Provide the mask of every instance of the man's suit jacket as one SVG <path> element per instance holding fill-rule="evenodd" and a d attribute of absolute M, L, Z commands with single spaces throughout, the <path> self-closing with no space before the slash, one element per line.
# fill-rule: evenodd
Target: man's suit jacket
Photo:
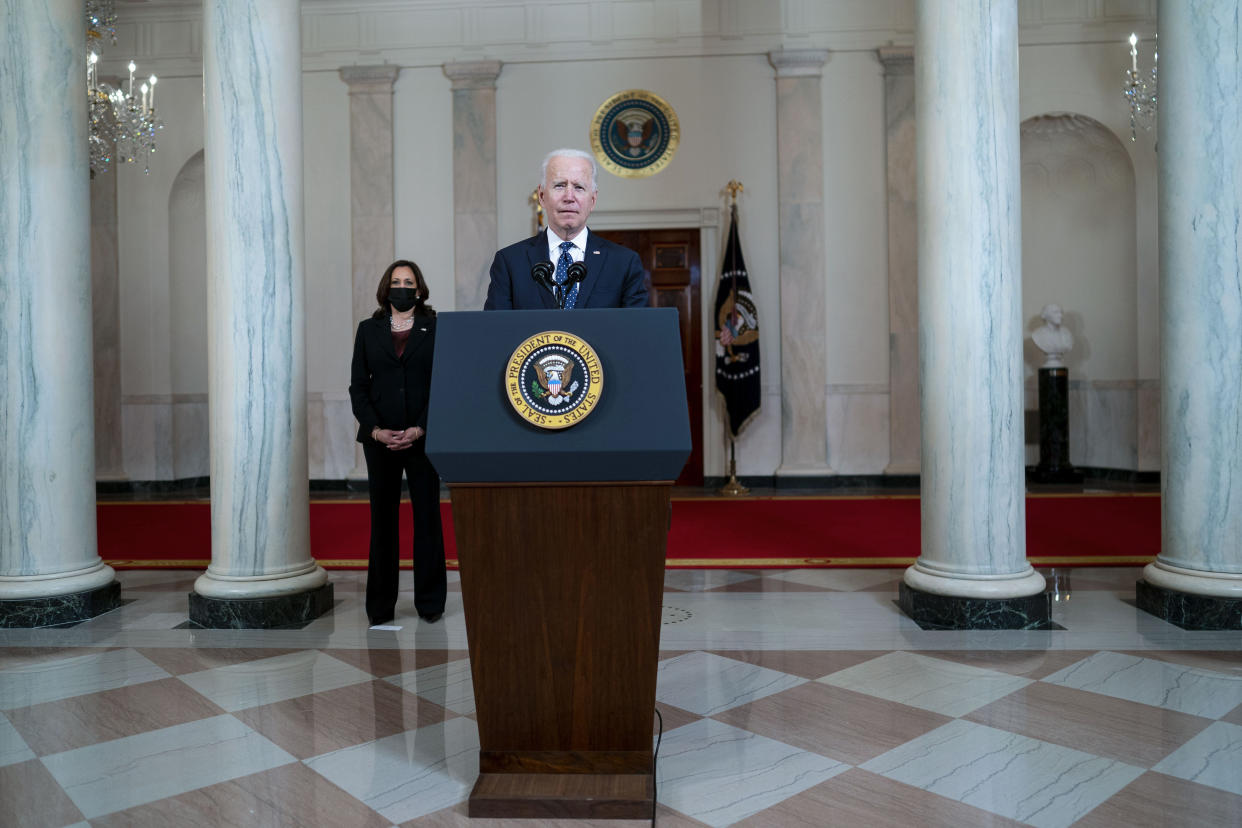
<path fill-rule="evenodd" d="M 576 308 L 646 307 L 649 303 L 643 268 L 637 255 L 632 251 L 589 232 L 584 260 L 588 274 L 580 285 Z M 497 252 L 490 270 L 490 282 L 484 310 L 527 309 L 557 309 L 556 300 L 546 286 L 538 283 L 531 276 L 532 266 L 541 261 L 549 261 L 546 229 L 533 237 L 506 247 Z"/>
<path fill-rule="evenodd" d="M 366 319 L 359 324 L 355 340 L 349 391 L 354 415 L 359 423 L 357 441 L 369 440 L 373 427 L 400 430 L 417 426 L 426 429 L 436 318 L 430 315 L 416 315 L 410 336 L 400 357 L 396 355 L 388 316 Z"/>

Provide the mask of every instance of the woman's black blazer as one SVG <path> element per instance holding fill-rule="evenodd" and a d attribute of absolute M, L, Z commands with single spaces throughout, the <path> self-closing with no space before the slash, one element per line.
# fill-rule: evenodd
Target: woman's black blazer
<path fill-rule="evenodd" d="M 435 317 L 430 315 L 416 315 L 409 339 L 400 358 L 395 352 L 388 316 L 366 319 L 359 324 L 355 340 L 351 371 L 350 395 L 353 412 L 359 423 L 357 442 L 369 438 L 374 427 L 399 430 L 417 426 L 426 429 L 435 329 Z"/>

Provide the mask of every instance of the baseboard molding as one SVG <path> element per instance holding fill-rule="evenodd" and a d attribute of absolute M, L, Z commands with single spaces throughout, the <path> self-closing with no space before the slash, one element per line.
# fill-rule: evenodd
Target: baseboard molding
<path fill-rule="evenodd" d="M 753 476 L 745 475 L 738 478 L 739 483 L 749 488 L 804 489 L 834 489 L 857 488 L 900 489 L 917 488 L 919 484 L 919 475 L 884 475 L 838 475 L 807 477 L 792 477 L 771 475 L 763 476 Z M 718 476 L 705 476 L 704 481 L 704 488 L 710 490 L 718 489 L 726 483 L 729 478 Z"/>
<path fill-rule="evenodd" d="M 1161 479 L 1161 473 L 1157 471 L 1143 471 L 1102 467 L 1076 466 L 1077 470 L 1083 473 L 1084 477 L 1089 480 L 1102 480 L 1112 482 L 1122 482 L 1144 484 L 1159 484 Z"/>
<path fill-rule="evenodd" d="M 919 489 L 921 476 L 915 474 L 839 475 L 808 477 L 790 477 L 771 475 L 743 475 L 737 480 L 749 489 L 815 489 L 826 490 L 853 489 Z M 210 489 L 210 477 L 203 476 L 171 480 L 99 480 L 96 485 L 98 495 L 196 493 Z M 1135 484 L 1156 485 L 1160 484 L 1160 472 L 1083 466 L 1077 466 L 1077 470 L 1083 473 L 1085 481 L 1098 481 Z M 316 493 L 347 492 L 367 492 L 367 479 L 310 479 L 309 490 Z M 721 476 L 705 476 L 703 487 L 706 492 L 713 492 L 725 484 L 729 478 Z M 1034 470 L 1033 466 L 1027 468 L 1028 475 Z"/>
<path fill-rule="evenodd" d="M 96 484 L 97 495 L 134 494 L 166 494 L 183 492 L 187 493 L 200 489 L 209 489 L 209 476 L 166 480 L 99 480 Z"/>

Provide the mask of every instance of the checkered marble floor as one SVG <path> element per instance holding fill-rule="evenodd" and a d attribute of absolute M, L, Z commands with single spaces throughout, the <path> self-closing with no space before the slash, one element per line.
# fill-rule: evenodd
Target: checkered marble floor
<path fill-rule="evenodd" d="M 660 826 L 1242 826 L 1242 638 L 1235 633 L 1185 632 L 1134 609 L 1135 568 L 1048 571 L 1059 630 L 1036 632 L 933 632 L 919 630 L 894 605 L 900 570 L 668 571 L 657 703 L 663 722 L 657 769 Z M 70 628 L 0 631 L 0 826 L 531 826 L 531 821 L 466 819 L 464 803 L 477 773 L 478 738 L 457 576 L 444 619 L 435 625 L 418 620 L 409 590 L 401 594 L 395 630 L 368 630 L 362 605 L 364 573 L 333 572 L 337 603 L 334 612 L 296 631 L 214 631 L 185 629 L 187 596 L 197 572 L 121 571 L 123 608 Z"/>

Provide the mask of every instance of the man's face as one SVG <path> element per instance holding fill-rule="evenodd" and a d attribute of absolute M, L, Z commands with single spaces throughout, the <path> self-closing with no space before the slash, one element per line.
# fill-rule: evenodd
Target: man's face
<path fill-rule="evenodd" d="M 585 158 L 556 156 L 548 161 L 546 177 L 539 189 L 539 198 L 551 229 L 563 240 L 570 240 L 582 230 L 596 202 L 596 195 L 591 182 L 591 163 Z"/>

